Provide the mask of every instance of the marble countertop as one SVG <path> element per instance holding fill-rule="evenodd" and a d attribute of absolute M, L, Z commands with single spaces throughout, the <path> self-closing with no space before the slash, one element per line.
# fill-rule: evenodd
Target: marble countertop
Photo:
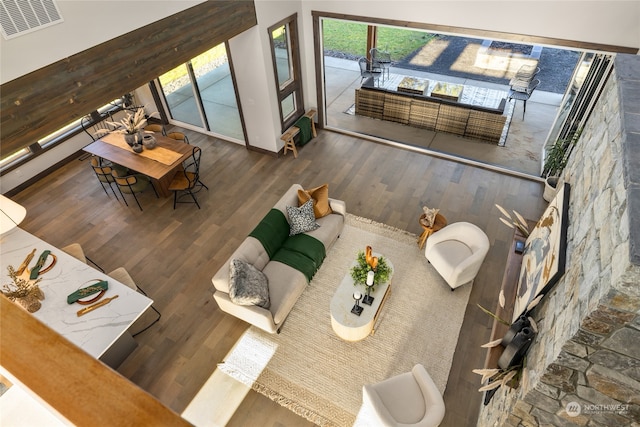
<path fill-rule="evenodd" d="M 52 269 L 40 275 L 41 280 L 38 284 L 45 295 L 41 308 L 32 315 L 44 323 L 95 358 L 99 358 L 131 325 L 154 302 L 145 296 L 29 233 L 19 228 L 0 235 L 0 265 L 2 269 L 0 285 L 11 284 L 7 269 L 9 265 L 17 269 L 31 250 L 37 249 L 28 267 L 33 267 L 43 251 L 48 250 L 58 258 Z M 108 281 L 108 289 L 102 299 L 119 296 L 108 304 L 79 317 L 76 312 L 87 305 L 67 304 L 67 296 L 78 289 L 94 283 L 96 279 Z M 44 267 L 50 263 L 48 259 Z"/>

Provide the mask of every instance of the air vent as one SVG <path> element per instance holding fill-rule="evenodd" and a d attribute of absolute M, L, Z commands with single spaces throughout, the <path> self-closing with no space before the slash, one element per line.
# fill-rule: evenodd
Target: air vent
<path fill-rule="evenodd" d="M 3 35 L 5 39 L 10 39 L 63 21 L 58 7 L 54 0 L 0 0 L 0 23 Z"/>

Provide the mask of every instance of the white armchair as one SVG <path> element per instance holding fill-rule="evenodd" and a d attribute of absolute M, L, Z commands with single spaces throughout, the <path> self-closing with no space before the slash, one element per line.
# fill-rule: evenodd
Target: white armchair
<path fill-rule="evenodd" d="M 457 222 L 449 225 L 429 237 L 426 243 L 425 254 L 427 259 L 450 286 L 452 290 L 474 280 L 490 247 L 488 237 L 480 228 L 473 224 L 466 222 Z"/>
<path fill-rule="evenodd" d="M 402 426 L 437 427 L 445 416 L 445 405 L 442 396 L 423 365 L 418 364 L 413 367 L 412 371 L 395 376 L 376 384 L 363 386 L 363 400 L 365 409 L 371 417 L 375 417 L 381 427 Z"/>

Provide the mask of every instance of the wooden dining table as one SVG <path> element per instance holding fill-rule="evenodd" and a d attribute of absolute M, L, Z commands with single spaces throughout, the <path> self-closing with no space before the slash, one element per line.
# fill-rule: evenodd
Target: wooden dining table
<path fill-rule="evenodd" d="M 83 148 L 83 151 L 90 153 L 144 175 L 149 176 L 159 196 L 167 197 L 171 194 L 169 187 L 176 170 L 182 169 L 182 163 L 192 155 L 193 146 L 164 136 L 159 133 L 153 133 L 158 146 L 145 154 L 136 153 L 124 143 L 124 135 L 113 133 L 106 135 Z M 157 156 L 160 160 L 152 158 Z"/>

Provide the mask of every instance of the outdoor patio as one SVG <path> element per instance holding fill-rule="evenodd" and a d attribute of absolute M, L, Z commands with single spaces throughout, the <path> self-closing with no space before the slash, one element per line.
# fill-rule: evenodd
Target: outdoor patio
<path fill-rule="evenodd" d="M 361 78 L 359 69 L 356 61 L 325 56 L 325 72 L 327 115 L 327 126 L 385 140 L 423 148 L 436 153 L 443 153 L 535 176 L 540 175 L 542 148 L 562 99 L 562 94 L 535 90 L 527 104 L 526 117 L 522 119 L 522 102 L 516 102 L 504 147 L 445 133 L 420 129 L 393 122 L 379 120 L 352 114 L 350 110 L 355 101 L 355 89 L 360 87 Z M 391 74 L 403 74 L 430 80 L 441 81 L 488 88 L 508 92 L 508 85 L 436 74 L 405 68 L 391 67 Z"/>

